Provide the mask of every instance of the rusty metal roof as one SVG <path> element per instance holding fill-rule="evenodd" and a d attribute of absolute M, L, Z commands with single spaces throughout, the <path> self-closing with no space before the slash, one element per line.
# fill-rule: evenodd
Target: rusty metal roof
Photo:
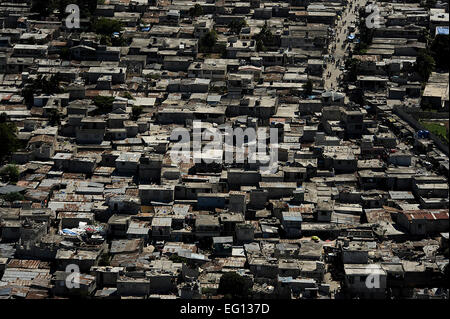
<path fill-rule="evenodd" d="M 415 211 L 406 211 L 402 212 L 408 220 L 420 219 L 433 220 L 438 220 L 449 219 L 449 214 L 448 210 L 419 210 Z"/>
<path fill-rule="evenodd" d="M 39 260 L 27 260 L 17 259 L 13 259 L 8 262 L 7 268 L 12 268 L 33 269 L 50 269 L 50 266 L 48 262 L 44 262 Z"/>

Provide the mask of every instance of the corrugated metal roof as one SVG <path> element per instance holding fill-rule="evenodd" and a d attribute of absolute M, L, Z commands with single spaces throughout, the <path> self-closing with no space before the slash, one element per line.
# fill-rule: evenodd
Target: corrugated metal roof
<path fill-rule="evenodd" d="M 13 268 L 34 269 L 48 269 L 50 268 L 49 263 L 40 261 L 41 260 L 29 260 L 13 259 L 8 262 L 7 268 Z"/>
<path fill-rule="evenodd" d="M 35 270 L 27 269 L 11 268 L 7 268 L 4 273 L 3 278 L 2 276 L 2 281 L 6 281 L 9 282 L 19 280 L 30 280 L 30 281 L 39 276 L 43 275 L 45 279 L 45 275 L 49 275 L 50 271 L 49 269 L 33 269 Z"/>
<path fill-rule="evenodd" d="M 433 220 L 440 220 L 449 219 L 449 214 L 448 210 L 429 211 L 425 211 L 421 210 L 422 211 L 408 211 L 402 212 L 408 220 L 420 219 Z"/>

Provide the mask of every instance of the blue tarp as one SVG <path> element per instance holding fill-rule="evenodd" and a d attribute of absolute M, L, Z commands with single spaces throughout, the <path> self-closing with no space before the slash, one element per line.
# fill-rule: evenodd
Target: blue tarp
<path fill-rule="evenodd" d="M 63 233 L 68 235 L 77 236 L 78 234 L 69 230 L 70 229 L 62 229 L 62 231 Z"/>
<path fill-rule="evenodd" d="M 441 34 L 445 35 L 449 35 L 449 27 L 447 26 L 440 26 L 436 27 L 436 35 Z"/>
<path fill-rule="evenodd" d="M 351 40 L 355 39 L 355 35 L 354 34 L 350 34 L 348 37 L 349 40 Z"/>
<path fill-rule="evenodd" d="M 418 137 L 421 138 L 428 138 L 430 133 L 429 132 L 428 130 L 419 130 L 417 133 Z"/>

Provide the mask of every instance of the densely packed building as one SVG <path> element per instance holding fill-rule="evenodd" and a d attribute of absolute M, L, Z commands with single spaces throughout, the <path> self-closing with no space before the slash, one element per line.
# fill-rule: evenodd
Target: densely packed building
<path fill-rule="evenodd" d="M 85 298 L 139 298 L 188 299 L 233 297 L 256 298 L 448 298 L 449 191 L 448 187 L 449 35 L 448 3 L 444 1 L 288 0 L 102 0 L 98 1 L 14 0 L 0 2 L 0 179 L 0 299 Z"/>

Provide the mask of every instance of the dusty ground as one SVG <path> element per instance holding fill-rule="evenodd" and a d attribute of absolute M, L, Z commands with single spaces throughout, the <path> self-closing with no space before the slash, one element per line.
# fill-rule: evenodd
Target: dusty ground
<path fill-rule="evenodd" d="M 324 87 L 327 90 L 331 89 L 338 90 L 340 89 L 338 84 L 339 82 L 339 78 L 343 72 L 343 71 L 339 69 L 342 64 L 343 67 L 344 61 L 344 56 L 346 52 L 347 48 L 351 51 L 351 43 L 347 43 L 343 48 L 342 45 L 350 33 L 348 28 L 353 22 L 357 27 L 357 23 L 356 13 L 358 10 L 354 11 L 357 4 L 361 7 L 366 4 L 366 0 L 357 0 L 355 1 L 351 1 L 353 4 L 351 8 L 348 4 L 337 23 L 337 26 L 334 27 L 335 32 L 335 38 L 330 42 L 329 46 L 330 48 L 334 45 L 336 45 L 336 48 L 333 54 L 329 49 L 330 54 L 334 56 L 335 61 L 339 61 L 336 64 L 331 62 L 327 63 L 324 73 L 325 80 Z M 331 76 L 327 77 L 327 73 L 331 71 Z"/>

